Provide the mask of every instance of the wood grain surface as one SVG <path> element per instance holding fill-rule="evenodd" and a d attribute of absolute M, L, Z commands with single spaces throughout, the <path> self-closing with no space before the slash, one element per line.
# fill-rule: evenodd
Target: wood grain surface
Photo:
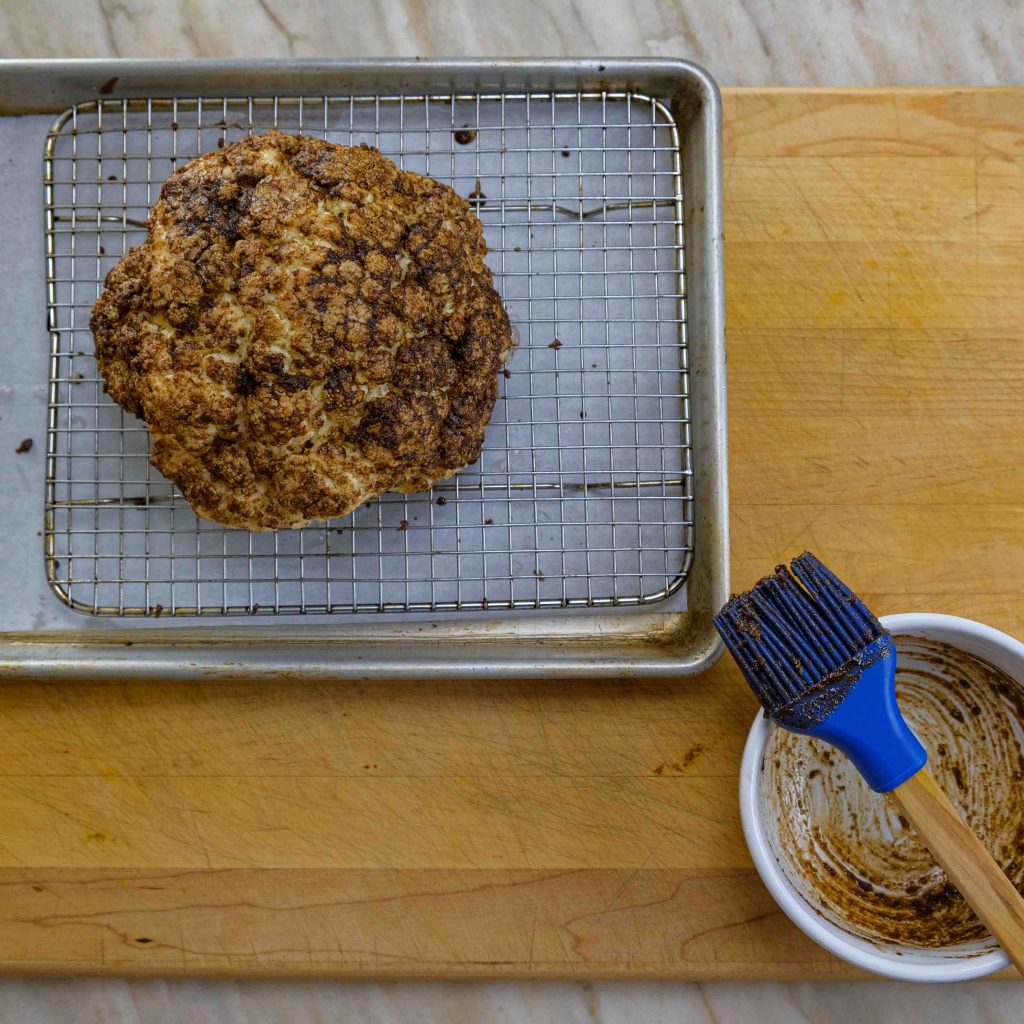
<path fill-rule="evenodd" d="M 10 685 L 0 688 L 0 970 L 43 973 L 479 976 L 626 976 L 820 978 L 855 974 L 802 936 L 777 909 L 755 874 L 740 832 L 736 794 L 738 764 L 756 703 L 730 663 L 723 662 L 705 676 L 679 685 L 491 682 L 317 686 L 104 686 Z M 840 91 L 730 91 L 725 98 L 727 277 L 734 586 L 744 588 L 775 563 L 809 546 L 859 589 L 877 613 L 925 610 L 969 615 L 1024 635 L 1024 200 L 1024 90 L 845 92 Z"/>

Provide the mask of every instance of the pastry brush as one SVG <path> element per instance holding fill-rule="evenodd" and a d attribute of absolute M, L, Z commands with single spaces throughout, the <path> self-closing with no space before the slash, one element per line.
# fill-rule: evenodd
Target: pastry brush
<path fill-rule="evenodd" d="M 901 716 L 895 693 L 897 654 L 892 638 L 861 600 L 811 553 L 806 552 L 755 585 L 751 591 L 732 597 L 713 622 L 770 719 L 785 729 L 826 741 L 847 755 L 873 790 L 891 795 L 941 867 L 1018 968 L 1024 974 L 1024 900 L 925 768 L 928 754 Z"/>

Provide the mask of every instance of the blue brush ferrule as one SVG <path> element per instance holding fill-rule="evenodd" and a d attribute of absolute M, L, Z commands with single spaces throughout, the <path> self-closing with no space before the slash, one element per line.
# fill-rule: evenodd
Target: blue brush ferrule
<path fill-rule="evenodd" d="M 927 763 L 927 753 L 904 720 L 898 706 L 895 692 L 896 652 L 891 638 L 887 634 L 869 646 L 861 660 L 863 668 L 859 679 L 834 711 L 816 727 L 801 732 L 832 744 L 848 756 L 873 790 L 880 792 L 889 792 L 915 774 Z"/>

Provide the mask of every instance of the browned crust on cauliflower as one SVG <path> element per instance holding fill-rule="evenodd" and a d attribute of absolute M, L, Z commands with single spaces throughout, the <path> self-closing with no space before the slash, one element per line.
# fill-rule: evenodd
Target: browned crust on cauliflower
<path fill-rule="evenodd" d="M 417 491 L 477 460 L 497 393 L 497 374 L 512 348 L 511 328 L 487 267 L 481 225 L 463 198 L 435 180 L 400 170 L 374 148 L 337 146 L 319 139 L 270 131 L 195 159 L 168 177 L 149 219 L 148 237 L 111 271 L 91 316 L 98 363 L 112 399 L 145 421 L 152 435 L 152 461 L 181 491 L 198 514 L 225 525 L 260 530 L 292 527 L 343 515 L 386 490 Z"/>

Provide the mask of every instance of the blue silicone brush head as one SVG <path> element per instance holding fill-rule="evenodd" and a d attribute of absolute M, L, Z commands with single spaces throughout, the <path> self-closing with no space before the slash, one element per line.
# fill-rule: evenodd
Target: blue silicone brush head
<path fill-rule="evenodd" d="M 746 593 L 732 597 L 713 622 L 769 717 L 788 730 L 821 738 L 846 752 L 873 789 L 890 791 L 923 767 L 928 756 L 901 716 L 895 697 L 896 652 L 891 637 L 860 599 L 813 555 L 806 551 L 787 566 L 780 566 Z"/>

